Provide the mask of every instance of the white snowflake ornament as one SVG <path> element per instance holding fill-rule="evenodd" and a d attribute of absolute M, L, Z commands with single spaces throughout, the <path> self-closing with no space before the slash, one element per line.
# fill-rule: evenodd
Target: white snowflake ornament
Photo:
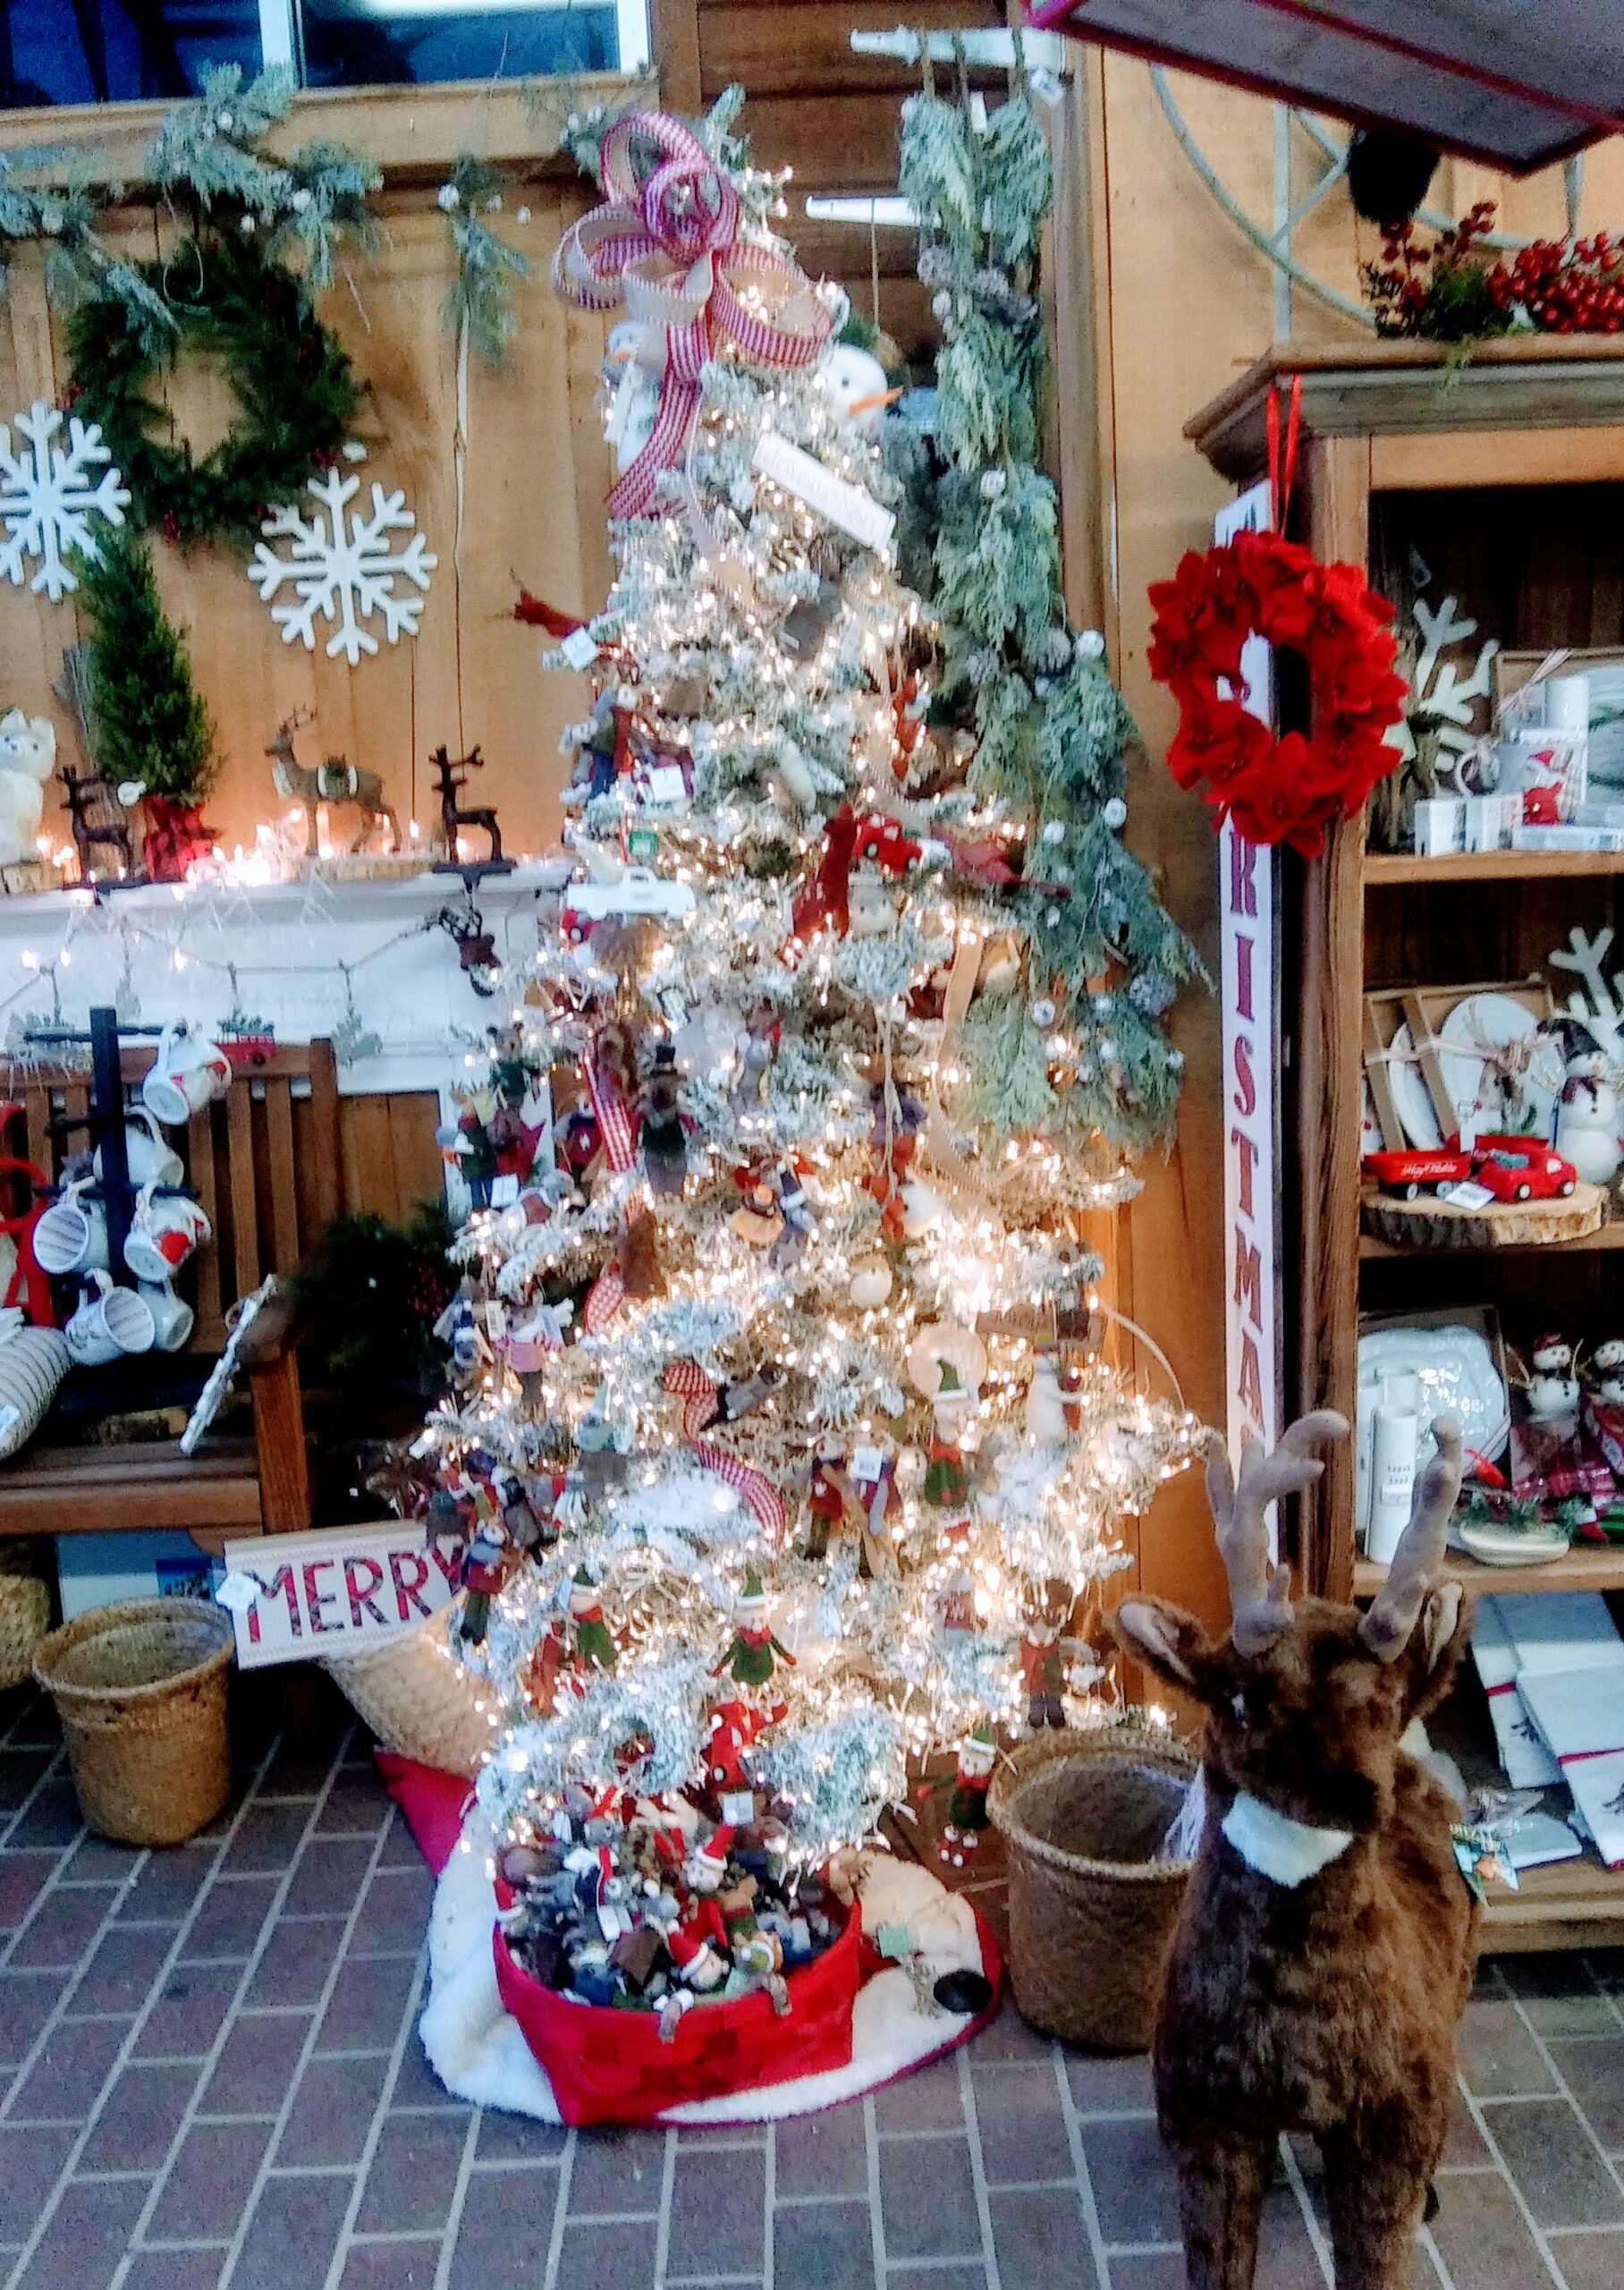
<path fill-rule="evenodd" d="M 0 574 L 21 586 L 27 559 L 40 560 L 29 587 L 55 603 L 79 585 L 66 558 L 75 549 L 92 558 L 98 555 L 93 519 L 121 526 L 131 497 L 97 424 L 70 418 L 66 448 L 54 441 L 64 420 L 62 412 L 45 400 L 38 400 L 13 420 L 25 443 L 13 452 L 11 424 L 0 424 L 0 523 L 5 537 L 0 543 Z"/>
<path fill-rule="evenodd" d="M 430 552 L 400 488 L 388 494 L 374 481 L 370 515 L 344 511 L 362 480 L 334 471 L 309 480 L 308 489 L 325 513 L 306 519 L 293 505 L 275 510 L 261 525 L 266 539 L 290 539 L 288 556 L 279 556 L 261 540 L 246 572 L 264 600 L 269 602 L 285 582 L 293 589 L 293 600 L 272 604 L 272 617 L 282 628 L 283 642 L 302 641 L 308 649 L 315 649 L 317 615 L 335 626 L 324 649 L 330 658 L 342 651 L 353 667 L 362 653 L 376 653 L 378 638 L 364 623 L 379 615 L 387 641 L 396 643 L 403 633 L 415 637 L 436 557 Z M 410 583 L 418 593 L 397 592 L 396 581 Z M 390 536 L 409 531 L 412 538 L 398 547 Z"/>

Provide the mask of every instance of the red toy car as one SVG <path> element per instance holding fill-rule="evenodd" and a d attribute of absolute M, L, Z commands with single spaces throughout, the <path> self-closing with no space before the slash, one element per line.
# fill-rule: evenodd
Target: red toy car
<path fill-rule="evenodd" d="M 1477 1138 L 1472 1149 L 1472 1177 L 1501 1201 L 1516 1201 L 1570 1196 L 1574 1191 L 1577 1175 L 1573 1166 L 1542 1139 L 1511 1135 L 1487 1135 Z"/>
<path fill-rule="evenodd" d="M 1471 1157 L 1465 1151 L 1456 1148 L 1424 1149 L 1381 1149 L 1364 1156 L 1361 1167 L 1365 1178 L 1383 1191 L 1413 1201 L 1426 1191 L 1435 1192 L 1447 1184 L 1467 1179 L 1472 1172 Z"/>

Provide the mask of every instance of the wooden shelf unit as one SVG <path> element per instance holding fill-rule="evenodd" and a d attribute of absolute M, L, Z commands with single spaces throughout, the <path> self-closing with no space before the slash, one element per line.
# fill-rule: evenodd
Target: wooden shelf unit
<path fill-rule="evenodd" d="M 1624 944 L 1624 854 L 1510 851 L 1430 859 L 1369 852 L 1361 819 L 1335 828 L 1314 862 L 1285 856 L 1278 942 L 1282 950 L 1281 1132 L 1296 1160 L 1282 1164 L 1282 1341 L 1287 1414 L 1328 1406 L 1354 1416 L 1360 1313 L 1494 1303 L 1513 1341 L 1552 1325 L 1591 1338 L 1624 1332 L 1624 1223 L 1558 1247 L 1477 1251 L 1414 1251 L 1389 1246 L 1359 1232 L 1363 996 L 1367 987 L 1479 981 L 1541 972 L 1572 926 L 1615 925 Z M 1301 435 L 1292 527 L 1323 558 L 1364 564 L 1374 587 L 1407 609 L 1417 555 L 1430 570 L 1429 601 L 1454 595 L 1486 634 L 1513 647 L 1616 646 L 1624 641 L 1624 341 L 1573 339 L 1489 345 L 1452 375 L 1440 350 L 1414 343 L 1271 353 L 1193 419 L 1186 430 L 1221 474 L 1245 484 L 1264 478 L 1267 395 L 1302 377 Z M 1494 1900 L 1484 1945 L 1529 1950 L 1624 1941 L 1624 1877 L 1589 1858 L 1527 1873 L 1520 1893 Z M 1369 1594 L 1382 1572 L 1355 1560 L 1352 1453 L 1343 1446 L 1298 1510 L 1297 1557 L 1308 1587 L 1338 1599 Z M 1595 1549 L 1530 1569 L 1492 1569 L 1464 1559 L 1459 1571 L 1479 1590 L 1624 1589 L 1624 1549 Z"/>
<path fill-rule="evenodd" d="M 1624 1544 L 1604 1546 L 1575 1545 L 1564 1556 L 1535 1565 L 1517 1566 L 1489 1565 L 1463 1552 L 1451 1552 L 1449 1571 L 1476 1596 L 1497 1592 L 1593 1590 L 1624 1590 Z M 1355 1559 L 1352 1591 L 1356 1600 L 1374 1597 L 1386 1578 L 1386 1566 L 1361 1556 Z"/>
<path fill-rule="evenodd" d="M 1424 857 L 1403 853 L 1366 852 L 1362 869 L 1365 885 L 1373 886 L 1492 882 L 1555 878 L 1566 878 L 1624 875 L 1624 852 L 1523 851 L 1510 850 Z"/>

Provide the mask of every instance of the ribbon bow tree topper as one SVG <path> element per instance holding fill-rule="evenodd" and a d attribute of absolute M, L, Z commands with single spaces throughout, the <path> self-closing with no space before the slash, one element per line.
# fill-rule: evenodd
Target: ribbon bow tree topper
<path fill-rule="evenodd" d="M 607 496 L 611 516 L 629 518 L 652 511 L 660 475 L 679 462 L 700 407 L 704 367 L 725 345 L 749 364 L 786 372 L 811 364 L 829 337 L 833 322 L 795 266 L 770 246 L 741 235 L 738 190 L 689 126 L 667 114 L 639 111 L 626 114 L 611 127 L 602 144 L 598 176 L 606 199 L 567 231 L 554 259 L 554 291 L 578 307 L 605 312 L 622 306 L 643 331 L 642 360 L 661 375 L 659 403 L 652 434 Z"/>

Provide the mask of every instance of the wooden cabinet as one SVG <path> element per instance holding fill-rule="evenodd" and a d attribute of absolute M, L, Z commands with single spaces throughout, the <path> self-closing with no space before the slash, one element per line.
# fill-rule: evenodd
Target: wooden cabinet
<path fill-rule="evenodd" d="M 1543 970 L 1572 928 L 1615 927 L 1624 950 L 1624 855 L 1503 852 L 1428 859 L 1370 852 L 1362 819 L 1333 831 L 1320 859 L 1281 869 L 1281 1161 L 1284 1239 L 1281 1338 L 1286 1413 L 1327 1405 L 1354 1416 L 1360 1313 L 1494 1304 L 1510 1336 L 1526 1341 L 1545 1325 L 1593 1340 L 1624 1333 L 1624 1221 L 1561 1247 L 1468 1253 L 1401 1250 L 1360 1234 L 1359 1183 L 1363 997 L 1367 988 L 1509 980 Z M 1301 445 L 1290 526 L 1323 557 L 1364 564 L 1374 586 L 1405 609 L 1421 581 L 1434 606 L 1449 594 L 1507 648 L 1624 646 L 1624 344 L 1575 339 L 1490 344 L 1454 369 L 1432 345 L 1375 343 L 1341 352 L 1282 349 L 1253 368 L 1188 424 L 1187 432 L 1221 473 L 1242 485 L 1264 476 L 1266 399 L 1301 377 Z M 1521 1894 L 1496 1898 L 1484 1944 L 1527 1949 L 1624 1940 L 1624 1876 L 1588 1861 L 1529 1873 Z M 1297 1558 L 1306 1585 L 1339 1599 L 1369 1591 L 1380 1573 L 1358 1560 L 1353 1538 L 1353 1457 L 1341 1448 L 1298 1522 Z M 1511 1573 L 1460 1562 L 1479 1589 L 1624 1588 L 1624 1546 Z M 1471 1750 L 1487 1724 L 1476 1681 L 1466 1682 L 1451 1709 Z"/>

